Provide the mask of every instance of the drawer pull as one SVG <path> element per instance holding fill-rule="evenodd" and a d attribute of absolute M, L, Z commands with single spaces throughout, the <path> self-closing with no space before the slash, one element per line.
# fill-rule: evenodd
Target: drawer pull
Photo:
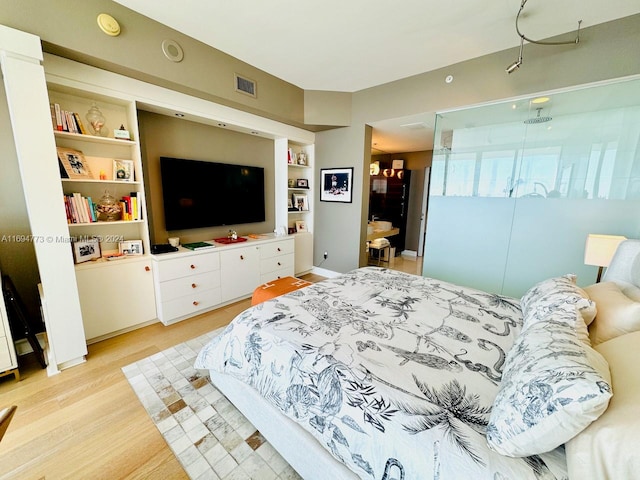
<path fill-rule="evenodd" d="M 243 260 L 244 260 L 244 256 L 242 255 L 240 255 L 240 259 Z"/>
<path fill-rule="evenodd" d="M 278 247 L 277 250 L 279 253 L 281 251 L 280 247 Z"/>
<path fill-rule="evenodd" d="M 195 289 L 197 286 L 194 282 L 193 284 L 192 282 L 191 287 Z"/>
<path fill-rule="evenodd" d="M 279 265 L 277 266 L 281 266 L 281 263 L 280 262 L 276 263 Z"/>
<path fill-rule="evenodd" d="M 149 266 L 145 266 L 145 271 L 149 272 L 151 270 Z"/>
<path fill-rule="evenodd" d="M 192 302 L 194 306 L 198 306 L 199 304 L 199 302 L 198 301 L 194 301 Z"/>
<path fill-rule="evenodd" d="M 190 267 L 191 269 L 195 269 L 197 267 L 195 265 L 191 264 Z"/>

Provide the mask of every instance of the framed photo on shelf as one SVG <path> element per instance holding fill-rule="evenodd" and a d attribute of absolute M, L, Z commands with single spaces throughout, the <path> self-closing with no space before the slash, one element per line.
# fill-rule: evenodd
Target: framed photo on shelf
<path fill-rule="evenodd" d="M 307 196 L 306 194 L 293 194 L 293 206 L 299 211 L 307 211 L 309 210 L 309 206 Z"/>
<path fill-rule="evenodd" d="M 92 179 L 93 177 L 88 164 L 82 152 L 74 149 L 59 147 L 57 147 L 57 153 L 59 161 L 62 167 L 68 178 L 73 179 Z"/>
<path fill-rule="evenodd" d="M 119 253 L 129 256 L 138 255 L 143 255 L 143 249 L 142 240 L 130 240 L 126 241 L 119 241 Z"/>
<path fill-rule="evenodd" d="M 321 169 L 321 185 L 320 200 L 329 202 L 352 203 L 352 195 L 353 171 L 353 167 L 345 168 Z"/>
<path fill-rule="evenodd" d="M 113 180 L 117 181 L 130 182 L 134 182 L 134 164 L 132 160 L 113 159 Z"/>
<path fill-rule="evenodd" d="M 296 228 L 294 227 L 288 227 L 288 234 L 295 234 L 296 232 Z"/>
<path fill-rule="evenodd" d="M 76 264 L 98 259 L 101 259 L 101 252 L 100 243 L 98 238 L 92 238 L 84 240 L 72 242 L 74 260 Z"/>
<path fill-rule="evenodd" d="M 297 221 L 295 222 L 296 228 L 296 232 L 306 232 L 308 231 L 306 222 L 304 221 Z"/>
<path fill-rule="evenodd" d="M 308 189 L 308 179 L 303 179 L 301 178 L 296 180 L 296 186 L 297 188 L 301 188 Z"/>

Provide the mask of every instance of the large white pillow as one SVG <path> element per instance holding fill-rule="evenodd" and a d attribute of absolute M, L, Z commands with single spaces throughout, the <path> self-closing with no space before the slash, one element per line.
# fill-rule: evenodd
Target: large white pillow
<path fill-rule="evenodd" d="M 574 307 L 564 304 L 551 313 L 536 309 L 530 310 L 525 318 L 525 327 L 508 353 L 498 394 L 494 402 L 487 430 L 487 440 L 490 447 L 501 454 L 514 457 L 530 456 L 550 451 L 574 437 L 605 411 L 611 395 L 609 371 L 605 359 L 580 338 L 580 332 L 586 330 L 583 319 Z"/>
<path fill-rule="evenodd" d="M 563 276 L 547 279 L 538 283 L 529 289 L 522 297 L 520 301 L 526 324 L 526 313 L 530 310 L 537 310 L 540 316 L 543 312 L 551 313 L 554 309 L 564 305 L 575 306 L 580 312 L 586 325 L 589 325 L 594 319 L 596 315 L 596 305 L 585 291 L 576 284 L 576 276 L 573 274 L 568 274 Z"/>
<path fill-rule="evenodd" d="M 638 477 L 640 470 L 640 456 L 637 449 L 640 444 L 640 371 L 638 367 L 640 363 L 640 331 L 623 335 L 596 346 L 595 349 L 602 354 L 609 364 L 614 394 L 607 409 L 602 416 L 566 444 L 566 453 L 569 478 L 629 479 Z"/>
<path fill-rule="evenodd" d="M 640 330 L 640 303 L 633 300 L 625 295 L 617 284 L 613 282 L 604 282 L 585 287 L 585 291 L 596 304 L 597 308 L 596 320 L 588 327 L 592 345 L 596 345 L 624 334 Z"/>

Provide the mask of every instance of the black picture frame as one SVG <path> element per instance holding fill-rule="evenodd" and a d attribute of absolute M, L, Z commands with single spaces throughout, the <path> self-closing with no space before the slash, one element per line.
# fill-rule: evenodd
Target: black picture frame
<path fill-rule="evenodd" d="M 321 169 L 320 182 L 321 191 L 320 192 L 320 201 L 327 202 L 348 203 L 352 203 L 353 199 L 353 177 L 354 167 L 346 167 L 344 168 Z"/>
<path fill-rule="evenodd" d="M 308 183 L 308 179 L 300 178 L 298 179 L 296 179 L 296 188 L 300 188 L 307 189 L 309 188 Z"/>

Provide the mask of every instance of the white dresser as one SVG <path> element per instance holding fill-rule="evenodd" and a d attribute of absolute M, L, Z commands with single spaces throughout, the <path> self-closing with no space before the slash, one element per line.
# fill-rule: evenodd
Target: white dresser
<path fill-rule="evenodd" d="M 278 237 L 271 235 L 265 235 L 258 239 L 249 239 L 245 242 L 226 245 L 220 244 L 213 248 L 193 251 L 180 247 L 179 252 L 153 255 L 157 315 L 164 325 L 168 325 L 221 306 L 250 296 L 255 288 L 265 282 L 294 274 L 294 239 L 290 237 Z"/>

